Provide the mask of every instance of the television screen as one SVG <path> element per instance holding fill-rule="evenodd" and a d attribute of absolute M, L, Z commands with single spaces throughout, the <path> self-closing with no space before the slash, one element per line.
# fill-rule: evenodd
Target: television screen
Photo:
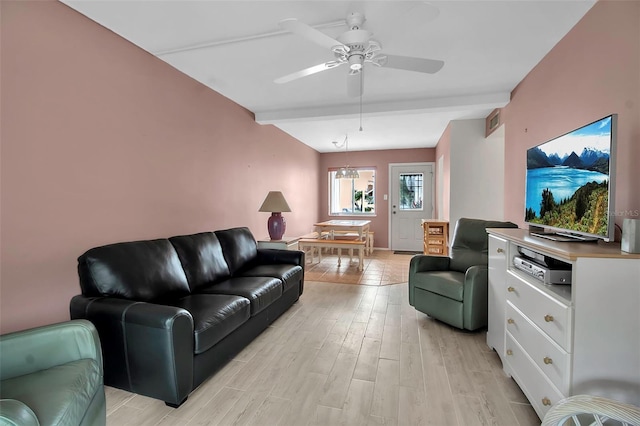
<path fill-rule="evenodd" d="M 551 229 L 567 237 L 574 235 L 601 239 L 612 241 L 614 237 L 613 229 L 614 225 L 610 207 L 614 207 L 615 151 L 617 117 L 615 113 L 542 144 L 527 150 L 526 194 L 525 205 L 525 221 L 532 225 Z"/>

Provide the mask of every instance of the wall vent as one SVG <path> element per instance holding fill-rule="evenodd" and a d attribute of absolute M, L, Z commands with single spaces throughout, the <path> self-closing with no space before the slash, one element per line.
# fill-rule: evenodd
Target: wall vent
<path fill-rule="evenodd" d="M 493 133 L 502 123 L 501 116 L 503 111 L 499 108 L 493 110 L 486 119 L 486 123 L 485 127 L 486 129 L 485 133 L 485 137 L 487 137 Z"/>

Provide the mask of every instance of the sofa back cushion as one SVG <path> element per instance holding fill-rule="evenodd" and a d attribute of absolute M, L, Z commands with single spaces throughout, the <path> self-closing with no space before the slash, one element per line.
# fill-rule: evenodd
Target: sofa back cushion
<path fill-rule="evenodd" d="M 141 301 L 151 301 L 157 299 L 169 297 L 181 297 L 190 293 L 189 285 L 176 251 L 167 239 L 118 243 L 90 249 L 78 258 L 78 269 L 82 293 L 86 296 L 110 296 Z"/>
<path fill-rule="evenodd" d="M 239 271 L 249 268 L 256 261 L 257 255 L 257 244 L 250 230 L 246 227 L 240 227 L 231 229 L 214 231 L 220 242 L 225 259 L 232 275 Z"/>
<path fill-rule="evenodd" d="M 480 265 L 487 266 L 488 262 L 488 235 L 485 228 L 517 228 L 516 224 L 509 222 L 487 220 L 467 218 L 460 218 L 456 224 L 452 240 L 452 244 L 450 258 L 450 269 L 459 272 L 465 273 L 468 268 L 475 265 Z"/>
<path fill-rule="evenodd" d="M 168 238 L 178 254 L 181 263 L 186 275 L 192 292 L 216 282 L 229 278 L 230 276 L 229 268 L 225 260 L 220 243 L 216 235 L 212 232 L 206 232 L 191 235 L 177 236 Z"/>

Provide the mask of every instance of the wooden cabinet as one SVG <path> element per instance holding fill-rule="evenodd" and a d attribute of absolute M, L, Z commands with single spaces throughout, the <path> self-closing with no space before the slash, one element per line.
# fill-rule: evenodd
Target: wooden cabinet
<path fill-rule="evenodd" d="M 640 304 L 640 255 L 622 253 L 618 244 L 561 243 L 530 237 L 525 229 L 489 229 L 489 311 L 487 343 L 496 349 L 503 363 L 504 371 L 515 380 L 529 400 L 540 418 L 556 403 L 567 396 L 586 394 L 611 398 L 623 402 L 640 405 L 640 316 L 637 308 Z M 567 284 L 546 284 L 535 276 L 516 268 L 513 258 L 525 256 L 544 256 L 544 261 L 552 263 L 562 262 L 570 268 L 571 282 Z"/>
<path fill-rule="evenodd" d="M 424 231 L 423 253 L 429 255 L 439 255 L 448 256 L 448 222 L 446 221 L 423 219 L 422 224 Z"/>

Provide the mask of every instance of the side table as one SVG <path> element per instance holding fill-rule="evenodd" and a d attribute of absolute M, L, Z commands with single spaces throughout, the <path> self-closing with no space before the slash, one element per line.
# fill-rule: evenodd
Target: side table
<path fill-rule="evenodd" d="M 295 237 L 283 236 L 281 240 L 271 240 L 267 237 L 257 241 L 258 248 L 271 249 L 294 250 L 298 250 L 298 241 L 301 237 Z"/>

